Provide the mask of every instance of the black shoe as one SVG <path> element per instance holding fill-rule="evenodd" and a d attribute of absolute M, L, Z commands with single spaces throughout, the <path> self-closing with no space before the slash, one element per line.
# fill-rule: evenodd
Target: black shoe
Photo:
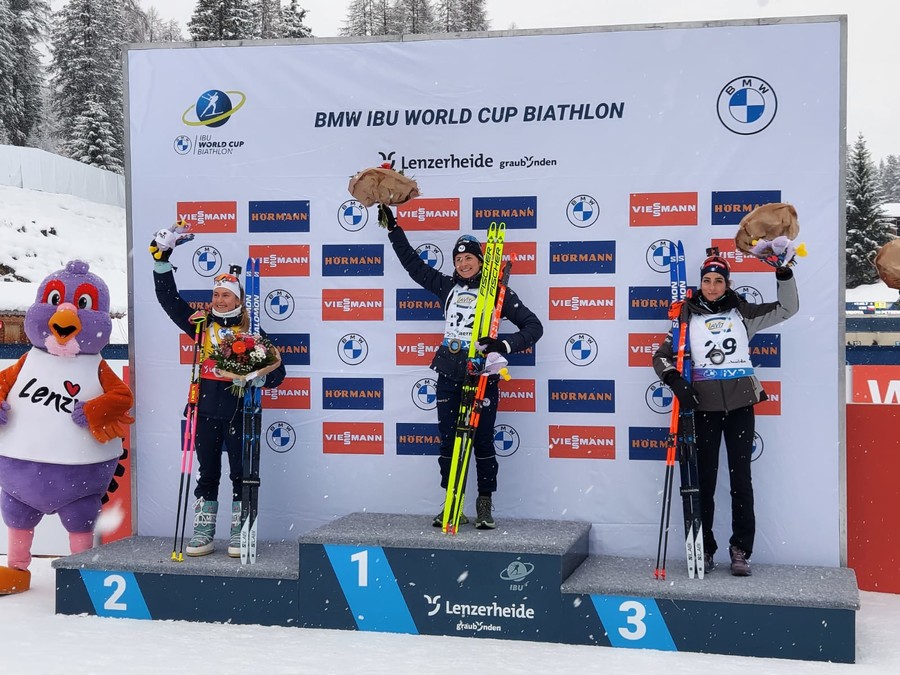
<path fill-rule="evenodd" d="M 496 525 L 491 513 L 492 511 L 492 501 L 490 496 L 479 496 L 476 501 L 476 514 L 475 527 L 478 529 L 494 529 Z"/>
<path fill-rule="evenodd" d="M 744 577 L 749 576 L 752 574 L 749 560 L 745 552 L 741 549 L 732 545 L 730 548 L 731 564 L 731 575 Z"/>
<path fill-rule="evenodd" d="M 714 553 L 708 552 L 704 552 L 704 573 L 708 573 L 714 569 L 716 565 L 714 561 Z"/>
<path fill-rule="evenodd" d="M 443 527 L 443 511 L 439 512 L 433 520 L 433 527 Z M 459 525 L 465 525 L 470 522 L 464 513 L 460 517 Z"/>

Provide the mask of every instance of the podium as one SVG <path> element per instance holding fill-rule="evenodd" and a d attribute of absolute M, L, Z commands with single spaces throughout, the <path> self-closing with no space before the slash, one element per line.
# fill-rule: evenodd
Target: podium
<path fill-rule="evenodd" d="M 851 569 L 754 564 L 752 578 L 732 577 L 725 564 L 700 579 L 688 579 L 685 567 L 670 560 L 665 582 L 653 579 L 653 560 L 588 554 L 590 524 L 573 521 L 504 519 L 495 531 L 463 526 L 457 536 L 443 534 L 428 515 L 353 513 L 314 529 L 293 542 L 261 543 L 257 564 L 246 565 L 226 556 L 227 541 L 218 542 L 215 554 L 171 562 L 171 539 L 136 537 L 56 560 L 56 612 L 158 620 L 170 619 L 502 639 L 843 662 L 855 661 L 855 614 L 860 604 L 855 574 Z"/>

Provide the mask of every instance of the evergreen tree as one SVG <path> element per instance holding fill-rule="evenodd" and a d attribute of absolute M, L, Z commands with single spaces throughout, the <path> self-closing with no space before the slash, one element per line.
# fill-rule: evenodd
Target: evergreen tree
<path fill-rule="evenodd" d="M 462 31 L 461 10 L 462 0 L 438 0 L 436 4 L 434 12 L 435 16 L 435 24 L 434 28 L 436 32 L 456 33 Z"/>
<path fill-rule="evenodd" d="M 900 157 L 893 155 L 889 155 L 880 163 L 879 172 L 879 177 L 881 189 L 885 202 L 900 203 Z"/>
<path fill-rule="evenodd" d="M 5 94 L 12 89 L 12 78 L 14 70 L 14 37 L 12 33 L 12 14 L 9 7 L 8 0 L 0 0 L 0 144 L 8 143 L 8 133 L 5 120 L 14 116 L 15 104 L 14 100 Z"/>
<path fill-rule="evenodd" d="M 47 33 L 50 12 L 46 0 L 0 0 L 0 23 L 8 27 L 7 31 L 0 27 L 0 42 L 7 42 L 9 63 L 8 70 L 0 64 L 0 76 L 5 102 L 0 102 L 0 128 L 5 128 L 9 143 L 20 146 L 28 145 L 41 119 L 41 89 L 43 78 L 40 54 L 34 45 L 43 41 Z M 3 18 L 3 5 L 7 5 L 7 18 Z M 7 36 L 6 40 L 1 36 L 5 32 Z"/>
<path fill-rule="evenodd" d="M 862 284 L 874 283 L 878 281 L 878 275 L 872 261 L 882 245 L 892 238 L 889 230 L 890 224 L 880 206 L 883 202 L 875 165 L 861 133 L 852 147 L 848 157 L 847 180 L 847 195 L 846 278 L 847 288 L 854 288 Z"/>
<path fill-rule="evenodd" d="M 247 0 L 198 0 L 192 17 L 188 25 L 188 29 L 192 39 L 198 41 L 213 41 L 253 39 L 257 34 L 254 12 Z"/>
<path fill-rule="evenodd" d="M 432 32 L 434 28 L 434 14 L 429 0 L 397 0 L 396 11 L 399 31 L 408 34 L 422 34 Z"/>
<path fill-rule="evenodd" d="M 462 31 L 486 31 L 489 27 L 485 5 L 485 0 L 460 0 L 460 5 L 461 17 L 460 22 Z"/>
<path fill-rule="evenodd" d="M 151 7 L 146 13 L 147 25 L 147 33 L 143 41 L 160 43 L 169 42 L 177 42 L 184 41 L 184 37 L 177 21 L 173 20 L 164 20 L 155 7 Z"/>
<path fill-rule="evenodd" d="M 83 113 L 77 117 L 73 126 L 73 136 L 64 145 L 67 156 L 87 164 L 118 173 L 124 173 L 124 165 L 117 155 L 120 142 L 107 115 L 107 111 L 94 94 L 90 94 L 88 99 L 83 102 Z"/>
<path fill-rule="evenodd" d="M 347 17 L 340 32 L 344 36 L 367 36 L 390 35 L 401 32 L 398 20 L 398 13 L 396 8 L 392 6 L 389 0 L 353 0 L 348 7 Z"/>
<path fill-rule="evenodd" d="M 126 21 L 120 0 L 71 0 L 55 15 L 51 38 L 52 101 L 59 124 L 60 146 L 63 153 L 82 161 L 94 155 L 83 151 L 83 140 L 78 136 L 86 130 L 104 129 L 103 167 L 120 167 L 124 166 L 124 130 L 121 50 L 126 37 Z M 91 119 L 102 107 L 103 113 L 100 120 Z M 95 105 L 87 106 L 86 101 L 93 101 Z"/>
<path fill-rule="evenodd" d="M 298 0 L 290 0 L 289 5 L 281 8 L 282 33 L 282 37 L 287 38 L 304 38 L 313 37 L 310 28 L 303 23 L 307 12 L 308 11 L 299 6 Z"/>
<path fill-rule="evenodd" d="M 252 8 L 257 26 L 256 33 L 259 38 L 264 39 L 276 39 L 283 36 L 282 16 L 280 0 L 255 0 Z"/>

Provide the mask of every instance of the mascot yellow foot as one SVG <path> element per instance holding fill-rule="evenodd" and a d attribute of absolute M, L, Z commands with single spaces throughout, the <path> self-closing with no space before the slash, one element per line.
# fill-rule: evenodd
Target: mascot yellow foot
<path fill-rule="evenodd" d="M 27 570 L 20 570 L 15 568 L 0 566 L 0 595 L 6 595 L 24 592 L 30 589 L 31 572 Z"/>

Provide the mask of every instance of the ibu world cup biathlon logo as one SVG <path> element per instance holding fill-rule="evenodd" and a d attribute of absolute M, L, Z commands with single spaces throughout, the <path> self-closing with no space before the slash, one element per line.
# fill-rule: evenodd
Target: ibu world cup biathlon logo
<path fill-rule="evenodd" d="M 754 76 L 743 76 L 734 79 L 726 84 L 720 92 L 717 103 L 718 116 L 723 125 L 735 134 L 750 135 L 761 132 L 773 121 L 777 110 L 777 98 L 773 89 L 766 81 Z"/>
<path fill-rule="evenodd" d="M 182 122 L 188 126 L 216 128 L 224 125 L 244 104 L 247 97 L 240 91 L 224 91 L 212 89 L 201 94 L 196 103 L 185 110 L 182 116 Z M 229 95 L 239 97 L 238 103 L 233 103 Z"/>

